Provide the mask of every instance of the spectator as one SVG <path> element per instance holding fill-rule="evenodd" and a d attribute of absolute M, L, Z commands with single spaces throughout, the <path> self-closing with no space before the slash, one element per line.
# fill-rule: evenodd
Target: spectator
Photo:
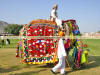
<path fill-rule="evenodd" d="M 4 45 L 4 35 L 2 35 L 1 38 L 1 44 Z"/>

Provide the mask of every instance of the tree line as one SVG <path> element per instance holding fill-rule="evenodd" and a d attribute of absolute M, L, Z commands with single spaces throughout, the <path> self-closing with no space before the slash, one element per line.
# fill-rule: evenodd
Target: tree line
<path fill-rule="evenodd" d="M 19 35 L 19 33 L 20 29 L 24 26 L 23 25 L 15 24 L 9 24 L 4 30 L 5 33 L 11 33 L 9 34 Z"/>
<path fill-rule="evenodd" d="M 15 24 L 9 24 L 4 30 L 5 33 L 11 33 L 9 34 L 19 35 L 19 33 L 20 29 L 24 26 L 23 25 Z M 97 32 L 100 33 L 100 31 Z"/>

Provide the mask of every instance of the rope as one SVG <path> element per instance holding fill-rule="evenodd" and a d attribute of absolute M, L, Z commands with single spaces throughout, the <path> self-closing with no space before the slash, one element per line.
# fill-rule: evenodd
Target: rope
<path fill-rule="evenodd" d="M 69 62 L 68 63 L 68 59 L 65 60 L 68 65 L 68 66 L 72 72 L 72 67 L 71 69 Z"/>

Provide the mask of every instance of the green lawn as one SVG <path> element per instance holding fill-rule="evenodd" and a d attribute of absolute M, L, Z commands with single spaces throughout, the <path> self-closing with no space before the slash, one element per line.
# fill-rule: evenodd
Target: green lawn
<path fill-rule="evenodd" d="M 88 39 L 86 40 L 87 39 L 83 40 L 83 43 L 87 43 L 89 48 L 90 49 L 89 54 L 95 56 L 100 56 L 100 39 Z"/>
<path fill-rule="evenodd" d="M 53 75 L 50 71 L 50 70 L 52 67 L 53 66 L 49 67 L 51 66 L 46 66 L 46 64 L 42 65 L 25 65 L 21 64 L 20 59 L 21 58 L 17 58 L 15 57 L 16 55 L 16 48 L 4 48 L 8 46 L 5 45 L 5 47 L 3 47 L 0 45 L 1 46 L 0 51 L 0 75 L 45 75 L 43 74 L 48 75 Z M 68 69 L 66 70 L 67 74 L 65 75 L 100 75 L 100 70 L 99 72 L 100 68 L 100 39 L 96 40 L 90 39 L 86 40 L 83 40 L 84 44 L 86 41 L 87 43 L 88 44 L 90 49 L 89 54 L 89 63 L 87 67 L 83 68 L 80 70 L 73 71 L 69 71 Z M 12 42 L 16 42 L 17 42 L 18 41 L 12 40 Z M 13 47 L 13 45 L 16 46 L 16 43 L 14 44 L 12 44 Z M 58 73 L 57 75 L 59 75 Z"/>

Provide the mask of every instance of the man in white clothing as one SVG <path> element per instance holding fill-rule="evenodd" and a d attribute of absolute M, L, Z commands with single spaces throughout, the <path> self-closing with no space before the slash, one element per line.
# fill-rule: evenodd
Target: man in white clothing
<path fill-rule="evenodd" d="M 58 69 L 60 69 L 60 73 L 63 75 L 65 74 L 65 60 L 67 55 L 66 54 L 63 42 L 62 38 L 60 38 L 58 46 L 57 55 L 57 56 L 59 60 L 58 64 L 53 68 L 52 69 L 51 71 L 54 73 L 56 73 Z M 61 34 L 60 36 L 62 36 Z"/>
<path fill-rule="evenodd" d="M 57 8 L 58 10 L 58 5 L 57 4 L 53 6 L 53 10 L 51 11 L 50 18 L 51 21 L 55 21 L 58 26 L 61 27 L 62 27 L 62 22 L 59 18 L 58 20 Z"/>

